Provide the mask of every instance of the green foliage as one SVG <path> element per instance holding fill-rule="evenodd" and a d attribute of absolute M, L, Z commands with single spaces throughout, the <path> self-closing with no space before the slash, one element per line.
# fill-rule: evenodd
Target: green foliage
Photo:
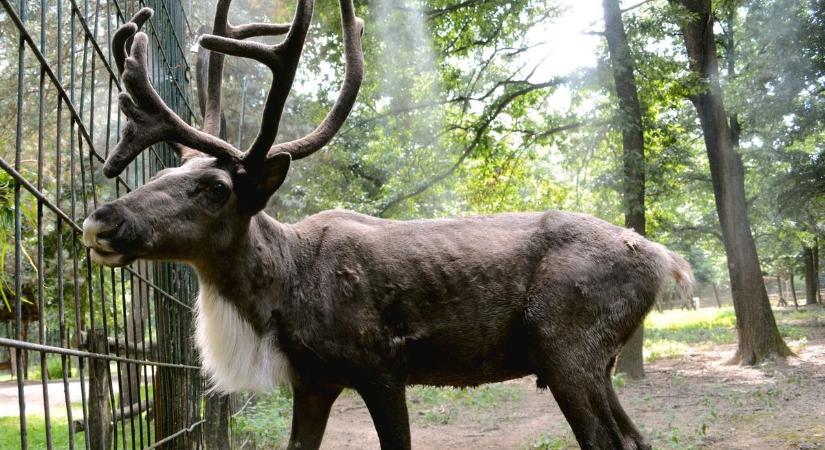
<path fill-rule="evenodd" d="M 292 395 L 290 390 L 283 387 L 273 393 L 256 395 L 254 402 L 249 404 L 234 420 L 234 430 L 242 441 L 247 440 L 252 448 L 279 448 L 283 446 L 288 438 L 291 421 Z"/>
<path fill-rule="evenodd" d="M 62 363 L 60 358 L 47 358 L 47 368 L 48 380 L 58 380 L 63 378 L 63 372 Z M 29 369 L 29 376 L 31 379 L 38 380 L 42 378 L 42 367 L 38 365 Z"/>
<path fill-rule="evenodd" d="M 340 207 L 393 218 L 416 218 L 523 210 L 565 209 L 591 213 L 615 223 L 623 222 L 621 138 L 606 47 L 601 47 L 596 64 L 551 79 L 533 74 L 535 30 L 566 18 L 560 3 L 547 0 L 456 2 L 445 0 L 360 3 L 356 6 L 368 25 L 364 43 L 367 72 L 358 102 L 344 129 L 324 152 L 293 165 L 293 172 L 268 209 L 280 220 L 294 221 L 324 209 Z M 750 217 L 765 272 L 786 274 L 798 271 L 801 246 L 822 235 L 823 128 L 825 105 L 818 87 L 825 71 L 821 5 L 791 0 L 773 0 L 765 2 L 715 2 L 720 28 L 718 36 L 725 101 L 742 124 L 741 147 L 750 204 Z M 689 68 L 677 23 L 688 18 L 674 3 L 661 0 L 641 4 L 623 13 L 644 113 L 647 235 L 689 257 L 699 282 L 726 286 L 728 274 L 704 144 L 689 98 L 705 87 Z M 283 139 L 298 137 L 323 118 L 336 94 L 343 71 L 336 5 L 319 5 L 316 24 L 306 48 L 304 64 L 281 127 Z M 229 136 L 237 134 L 241 79 L 251 80 L 243 138 L 247 143 L 254 134 L 268 81 L 267 71 L 257 65 L 230 61 L 225 86 Z M 270 15 L 264 2 L 248 0 L 235 5 L 244 19 L 259 20 Z M 275 12 L 281 20 L 289 17 L 289 7 L 280 5 Z M 726 50 L 732 38 L 736 52 Z"/>
<path fill-rule="evenodd" d="M 627 382 L 627 375 L 624 373 L 615 373 L 612 377 L 612 382 L 613 386 L 615 389 L 619 389 L 623 387 Z"/>

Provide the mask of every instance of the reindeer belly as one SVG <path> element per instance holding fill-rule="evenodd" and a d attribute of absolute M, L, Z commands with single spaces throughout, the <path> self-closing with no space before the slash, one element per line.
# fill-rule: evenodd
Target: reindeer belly
<path fill-rule="evenodd" d="M 273 334 L 260 336 L 239 313 L 236 307 L 218 294 L 217 290 L 208 285 L 200 284 L 200 290 L 196 306 L 196 342 L 204 371 L 208 376 L 212 385 L 212 390 L 226 393 L 249 390 L 262 391 L 270 391 L 280 384 L 289 383 L 291 368 L 288 360 L 278 347 Z"/>
<path fill-rule="evenodd" d="M 500 324 L 498 328 L 478 326 L 472 328 L 461 326 L 448 330 L 442 330 L 422 338 L 407 338 L 404 346 L 410 384 L 462 386 L 471 386 L 521 377 L 531 373 L 527 351 L 528 346 L 523 333 L 508 324 Z"/>

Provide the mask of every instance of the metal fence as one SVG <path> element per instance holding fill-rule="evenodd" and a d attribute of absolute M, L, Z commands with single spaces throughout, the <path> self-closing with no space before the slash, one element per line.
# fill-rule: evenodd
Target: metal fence
<path fill-rule="evenodd" d="M 155 8 L 155 15 L 145 27 L 150 37 L 153 83 L 166 102 L 186 121 L 194 116 L 186 54 L 189 29 L 187 5 L 175 0 L 0 0 L 0 185 L 2 233 L 0 293 L 0 447 L 64 449 L 85 448 L 191 448 L 204 446 L 205 420 L 214 401 L 203 397 L 203 382 L 191 343 L 192 305 L 196 289 L 190 269 L 166 263 L 136 263 L 125 269 L 105 269 L 92 263 L 81 239 L 81 222 L 94 208 L 142 184 L 156 171 L 177 163 L 174 154 L 160 145 L 144 153 L 118 179 L 108 180 L 101 174 L 102 163 L 117 140 L 123 120 L 116 103 L 119 85 L 108 44 L 115 29 L 142 6 Z M 227 411 L 226 404 L 217 404 L 216 412 Z"/>

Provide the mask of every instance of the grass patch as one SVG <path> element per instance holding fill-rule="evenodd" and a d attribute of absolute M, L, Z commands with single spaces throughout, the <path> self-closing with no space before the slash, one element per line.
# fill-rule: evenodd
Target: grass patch
<path fill-rule="evenodd" d="M 20 422 L 17 416 L 0 417 L 0 449 L 21 449 Z M 46 441 L 45 420 L 43 416 L 33 415 L 27 417 L 27 438 L 28 448 L 34 450 L 47 449 Z M 69 428 L 65 417 L 51 419 L 52 448 L 59 449 L 69 449 Z M 85 447 L 84 433 L 75 433 L 74 438 L 75 448 L 80 449 Z"/>
<path fill-rule="evenodd" d="M 669 310 L 661 312 L 652 312 L 645 321 L 645 332 L 644 353 L 646 362 L 687 354 L 691 348 L 707 348 L 715 345 L 736 343 L 736 318 L 732 306 L 724 308 L 703 308 L 696 310 Z M 810 332 L 810 328 L 824 318 L 823 310 L 814 308 L 796 311 L 788 308 L 774 310 L 780 333 L 793 351 L 804 349 Z"/>
<path fill-rule="evenodd" d="M 415 386 L 407 389 L 408 408 L 411 413 L 423 419 L 424 423 L 437 424 L 448 424 L 457 418 L 461 410 L 469 410 L 475 412 L 488 410 L 496 408 L 503 402 L 516 401 L 521 398 L 521 392 L 517 385 L 505 383 L 495 383 L 472 388 L 457 388 L 422 386 Z"/>
<path fill-rule="evenodd" d="M 703 308 L 696 310 L 671 310 L 651 313 L 645 321 L 645 333 L 644 352 L 645 360 L 649 361 L 681 355 L 689 352 L 690 346 L 705 346 L 736 343 L 735 316 L 732 308 Z"/>
<path fill-rule="evenodd" d="M 704 343 L 715 344 L 728 344 L 736 341 L 736 333 L 735 329 L 736 319 L 733 309 L 729 308 L 718 309 L 714 308 L 703 308 L 696 310 L 687 311 L 681 310 L 670 310 L 659 313 L 654 311 L 645 322 L 646 330 L 646 336 L 653 340 L 668 340 L 690 344 Z"/>
<path fill-rule="evenodd" d="M 545 433 L 534 440 L 527 448 L 530 450 L 565 450 L 571 448 L 579 448 L 574 438 L 569 433 L 560 437 Z"/>

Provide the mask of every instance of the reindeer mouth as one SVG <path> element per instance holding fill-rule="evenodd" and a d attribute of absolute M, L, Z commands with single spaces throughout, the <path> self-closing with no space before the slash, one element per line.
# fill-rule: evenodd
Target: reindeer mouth
<path fill-rule="evenodd" d="M 127 266 L 137 259 L 137 257 L 123 254 L 98 248 L 90 248 L 90 253 L 93 261 L 97 263 L 105 266 L 114 268 Z"/>
<path fill-rule="evenodd" d="M 112 240 L 124 222 L 120 221 L 112 225 L 108 225 L 91 217 L 84 220 L 83 231 L 83 242 L 90 250 L 90 254 L 93 261 L 99 264 L 110 267 L 122 267 L 127 265 L 137 259 L 137 256 L 129 255 L 118 251 L 113 248 Z"/>

